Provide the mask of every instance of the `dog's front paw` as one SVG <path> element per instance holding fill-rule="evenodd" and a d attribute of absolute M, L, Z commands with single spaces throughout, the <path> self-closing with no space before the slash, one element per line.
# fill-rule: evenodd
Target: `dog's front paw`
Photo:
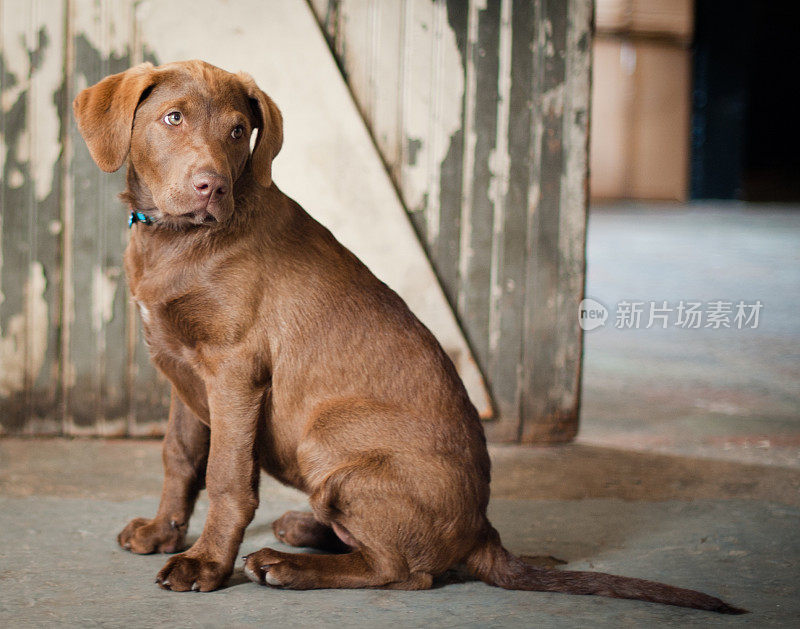
<path fill-rule="evenodd" d="M 187 525 L 180 525 L 175 522 L 168 522 L 158 519 L 135 518 L 128 524 L 118 536 L 118 543 L 124 548 L 138 554 L 148 554 L 156 552 L 165 553 L 174 553 L 183 550 Z"/>
<path fill-rule="evenodd" d="M 186 553 L 182 553 L 171 558 L 157 575 L 156 582 L 161 588 L 174 591 L 197 591 L 206 592 L 214 590 L 221 586 L 231 573 L 232 569 L 226 569 L 221 563 L 197 556 L 190 556 Z"/>

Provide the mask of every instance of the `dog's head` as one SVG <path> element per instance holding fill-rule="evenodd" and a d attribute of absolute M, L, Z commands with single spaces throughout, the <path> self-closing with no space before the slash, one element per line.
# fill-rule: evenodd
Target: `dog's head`
<path fill-rule="evenodd" d="M 256 181 L 265 188 L 272 185 L 272 161 L 282 146 L 282 117 L 276 105 L 246 73 L 232 74 L 200 61 L 187 61 L 155 67 L 148 62 L 108 77 L 79 93 L 73 104 L 78 127 L 96 164 L 106 172 L 117 171 L 129 156 L 131 168 L 129 172 L 129 202 L 152 206 L 134 208 L 152 213 L 158 220 L 177 227 L 225 221 L 233 212 L 234 186 L 245 171 L 250 168 Z M 254 128 L 259 131 L 251 153 L 250 140 Z"/>

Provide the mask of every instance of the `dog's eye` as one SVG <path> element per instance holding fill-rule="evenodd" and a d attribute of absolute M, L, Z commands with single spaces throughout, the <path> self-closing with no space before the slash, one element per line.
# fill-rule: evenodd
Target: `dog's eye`
<path fill-rule="evenodd" d="M 230 136 L 234 139 L 238 139 L 242 137 L 244 131 L 242 126 L 241 125 L 237 125 L 232 131 Z"/>
<path fill-rule="evenodd" d="M 174 126 L 180 125 L 183 118 L 181 113 L 177 111 L 174 111 L 169 113 L 165 116 L 164 121 L 167 125 Z"/>

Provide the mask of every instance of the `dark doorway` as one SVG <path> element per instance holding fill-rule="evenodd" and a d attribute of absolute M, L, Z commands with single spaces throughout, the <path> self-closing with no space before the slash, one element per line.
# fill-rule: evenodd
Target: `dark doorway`
<path fill-rule="evenodd" d="M 691 198 L 740 199 L 750 201 L 800 201 L 800 126 L 796 120 L 799 92 L 796 77 L 800 61 L 798 30 L 800 26 L 800 4 L 793 0 L 730 0 L 722 4 L 716 0 L 696 0 L 691 179 Z"/>

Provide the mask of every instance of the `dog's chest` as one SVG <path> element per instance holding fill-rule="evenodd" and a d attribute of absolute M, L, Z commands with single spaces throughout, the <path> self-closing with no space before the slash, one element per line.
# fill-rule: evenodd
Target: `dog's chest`
<path fill-rule="evenodd" d="M 139 310 L 147 343 L 153 352 L 168 350 L 180 352 L 200 350 L 204 344 L 230 343 L 242 327 L 241 308 L 216 270 L 203 265 L 170 264 L 168 259 L 150 265 L 142 256 L 136 258 L 131 254 L 132 263 L 127 265 L 131 292 Z"/>
<path fill-rule="evenodd" d="M 159 362 L 159 355 L 172 360 L 186 361 L 198 368 L 202 368 L 204 363 L 213 358 L 211 348 L 231 347 L 237 344 L 246 333 L 244 324 L 235 304 L 215 292 L 212 287 L 197 286 L 183 291 L 164 294 L 161 299 L 149 299 L 135 296 L 142 322 L 145 339 L 155 360 Z"/>
<path fill-rule="evenodd" d="M 180 393 L 182 398 L 202 421 L 208 423 L 208 407 L 203 382 L 207 374 L 215 372 L 216 356 L 206 349 L 212 341 L 213 335 L 218 332 L 213 323 L 217 308 L 200 294 L 190 292 L 161 301 L 138 299 L 136 301 L 140 314 L 144 338 L 154 364 L 169 380 Z"/>

